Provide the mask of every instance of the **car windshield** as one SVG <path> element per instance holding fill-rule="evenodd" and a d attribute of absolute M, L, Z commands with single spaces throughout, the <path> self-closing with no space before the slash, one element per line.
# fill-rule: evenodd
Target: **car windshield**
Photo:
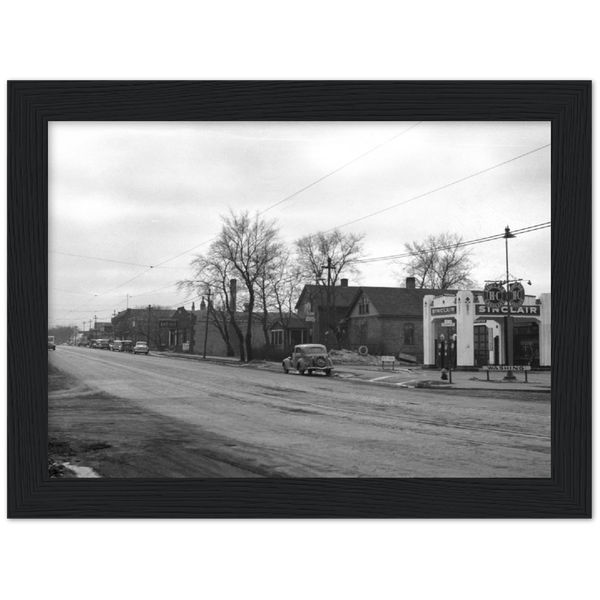
<path fill-rule="evenodd" d="M 302 348 L 302 351 L 306 354 L 322 354 L 327 353 L 327 352 L 324 346 L 319 345 L 315 345 L 313 346 L 309 346 Z"/>
<path fill-rule="evenodd" d="M 144 346 L 148 345 L 144 342 L 137 342 L 136 346 L 137 345 L 140 346 Z"/>

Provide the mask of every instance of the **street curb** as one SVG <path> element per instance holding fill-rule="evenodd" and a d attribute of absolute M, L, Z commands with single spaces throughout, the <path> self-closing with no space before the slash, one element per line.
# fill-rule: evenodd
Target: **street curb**
<path fill-rule="evenodd" d="M 459 384 L 446 382 L 434 383 L 429 386 L 424 385 L 420 386 L 407 386 L 385 382 L 377 382 L 362 379 L 350 371 L 339 370 L 334 367 L 333 377 L 341 380 L 368 385 L 375 385 L 387 387 L 391 389 L 402 389 L 436 391 L 446 390 L 463 391 L 504 391 L 514 393 L 524 392 L 525 393 L 551 393 L 551 388 L 526 388 L 510 389 L 511 383 L 501 382 L 497 382 L 498 388 L 493 384 L 487 387 L 477 386 L 466 386 Z M 161 358 L 173 359 L 192 360 L 225 366 L 241 368 L 268 368 L 272 365 L 276 367 L 277 363 L 243 363 L 226 359 L 222 360 L 210 358 L 204 358 L 197 355 L 184 355 L 182 354 L 172 355 L 160 353 L 153 354 Z M 347 374 L 352 377 L 340 377 L 339 374 Z"/>

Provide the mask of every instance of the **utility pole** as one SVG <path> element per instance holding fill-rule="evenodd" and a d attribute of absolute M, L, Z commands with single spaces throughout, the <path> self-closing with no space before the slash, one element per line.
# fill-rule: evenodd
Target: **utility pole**
<path fill-rule="evenodd" d="M 190 342 L 190 346 L 189 353 L 192 354 L 194 353 L 194 337 L 196 317 L 195 312 L 195 304 L 193 301 L 191 309 L 191 317 Z"/>
<path fill-rule="evenodd" d="M 511 233 L 509 227 L 506 226 L 504 235 L 505 243 L 506 271 L 506 306 L 505 329 L 505 362 L 506 366 L 512 366 L 513 359 L 512 332 L 510 325 L 510 292 L 511 286 L 509 278 L 508 244 L 508 239 L 517 237 Z M 503 379 L 509 381 L 514 381 L 516 378 L 510 368 Z"/>
<path fill-rule="evenodd" d="M 208 322 L 211 304 L 211 291 L 209 286 L 207 296 L 208 296 L 206 317 L 205 328 L 204 348 L 203 353 L 203 357 L 205 360 L 206 356 L 207 343 L 208 329 Z"/>
<path fill-rule="evenodd" d="M 321 268 L 323 269 L 327 269 L 327 278 L 326 299 L 327 305 L 326 318 L 326 322 L 325 341 L 328 342 L 330 335 L 331 309 L 331 271 L 333 267 L 331 257 L 327 256 L 327 265 L 322 265 Z"/>
<path fill-rule="evenodd" d="M 151 310 L 151 306 L 149 303 L 148 308 L 148 323 L 147 332 L 148 348 L 150 345 L 150 328 Z"/>

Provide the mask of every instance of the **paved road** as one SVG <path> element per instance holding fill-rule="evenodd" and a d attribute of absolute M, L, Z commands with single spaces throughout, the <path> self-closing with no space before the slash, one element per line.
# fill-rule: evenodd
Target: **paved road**
<path fill-rule="evenodd" d="M 534 393 L 430 390 L 393 388 L 316 375 L 309 377 L 238 365 L 233 366 L 61 346 L 49 355 L 49 362 L 72 378 L 68 392 L 51 392 L 49 416 L 50 436 L 104 476 L 264 477 L 550 477 L 550 395 Z"/>

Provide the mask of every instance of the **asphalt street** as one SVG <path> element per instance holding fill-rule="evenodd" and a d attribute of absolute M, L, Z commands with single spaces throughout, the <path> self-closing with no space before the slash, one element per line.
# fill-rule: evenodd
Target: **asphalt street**
<path fill-rule="evenodd" d="M 508 380 L 504 372 L 487 372 L 483 370 L 452 370 L 444 380 L 439 369 L 404 365 L 397 362 L 395 366 L 376 364 L 352 364 L 336 363 L 333 373 L 335 377 L 376 384 L 412 388 L 429 387 L 452 390 L 464 389 L 466 390 L 551 392 L 551 374 L 550 370 L 524 371 L 513 371 L 514 379 Z M 178 354 L 170 353 L 154 353 L 158 357 L 170 359 L 204 361 L 199 355 Z M 280 362 L 257 361 L 251 367 L 280 372 L 282 367 Z M 205 360 L 218 364 L 239 365 L 238 359 L 208 356 Z"/>

